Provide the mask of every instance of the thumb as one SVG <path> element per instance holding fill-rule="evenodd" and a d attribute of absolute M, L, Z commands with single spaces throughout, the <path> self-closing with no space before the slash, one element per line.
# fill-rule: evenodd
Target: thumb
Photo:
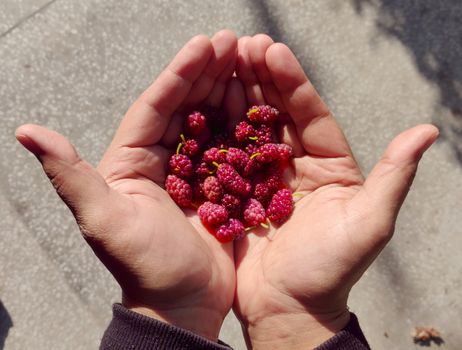
<path fill-rule="evenodd" d="M 405 131 L 397 136 L 388 146 L 382 158 L 373 169 L 367 178 L 364 184 L 364 189 L 368 193 L 373 205 L 391 212 L 397 214 L 409 190 L 416 172 L 418 164 L 423 154 L 434 142 L 438 136 L 438 130 L 434 125 L 420 125 Z"/>
<path fill-rule="evenodd" d="M 23 146 L 36 156 L 41 163 L 45 172 L 59 195 L 73 213 L 79 223 L 82 218 L 89 212 L 93 212 L 99 208 L 105 207 L 100 205 L 109 194 L 109 188 L 100 174 L 89 164 L 80 158 L 74 148 L 66 138 L 59 134 L 37 125 L 26 124 L 20 127 L 16 131 L 16 138 Z"/>
<path fill-rule="evenodd" d="M 364 208 L 364 203 L 367 203 L 368 212 L 374 213 L 371 217 L 374 221 L 378 219 L 377 223 L 385 236 L 390 235 L 400 208 L 412 184 L 417 168 L 419 162 L 424 152 L 434 143 L 437 138 L 439 133 L 436 127 L 429 124 L 416 126 L 401 133 L 389 144 L 382 158 L 371 171 L 356 199 Z"/>

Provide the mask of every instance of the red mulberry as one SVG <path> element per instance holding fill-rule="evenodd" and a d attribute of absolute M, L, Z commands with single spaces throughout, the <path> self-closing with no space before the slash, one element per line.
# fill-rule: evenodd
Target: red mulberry
<path fill-rule="evenodd" d="M 223 206 L 209 202 L 204 202 L 198 209 L 198 214 L 200 219 L 205 226 L 209 227 L 213 227 L 226 222 L 228 218 L 228 214 L 226 210 Z"/>
<path fill-rule="evenodd" d="M 261 124 L 266 123 L 270 123 L 274 122 L 277 118 L 279 114 L 279 111 L 275 108 L 272 107 L 268 105 L 261 105 L 259 106 L 254 106 L 247 112 L 247 116 L 251 122 Z"/>
<path fill-rule="evenodd" d="M 292 212 L 294 207 L 294 204 L 291 192 L 287 189 L 282 189 L 277 192 L 273 196 L 269 205 L 267 211 L 268 218 L 272 221 L 280 224 L 284 222 L 288 219 Z"/>
<path fill-rule="evenodd" d="M 244 208 L 244 220 L 248 225 L 252 226 L 256 226 L 266 221 L 266 215 L 265 210 L 263 206 L 258 200 L 252 198 L 247 201 L 247 202 Z"/>
<path fill-rule="evenodd" d="M 218 240 L 224 243 L 239 239 L 245 236 L 245 230 L 244 226 L 241 221 L 237 219 L 231 218 L 228 222 L 220 226 L 216 232 L 216 236 Z"/>
<path fill-rule="evenodd" d="M 193 173 L 193 166 L 191 161 L 187 156 L 180 154 L 175 154 L 171 156 L 169 163 L 171 173 L 178 176 L 182 178 L 189 178 Z"/>
<path fill-rule="evenodd" d="M 166 179 L 165 186 L 167 192 L 174 201 L 181 207 L 190 207 L 192 200 L 192 191 L 191 187 L 187 182 L 180 178 L 174 175 L 168 175 Z"/>
<path fill-rule="evenodd" d="M 221 201 L 221 205 L 222 205 L 227 209 L 229 216 L 229 217 L 233 217 L 236 218 L 240 217 L 241 205 L 241 200 L 237 197 L 230 194 L 224 194 L 224 195 Z"/>
<path fill-rule="evenodd" d="M 255 137 L 255 130 L 253 126 L 248 123 L 244 121 L 242 121 L 236 126 L 235 131 L 235 137 L 237 141 L 243 143 L 248 142 L 252 141 L 250 139 Z"/>
<path fill-rule="evenodd" d="M 203 191 L 205 196 L 213 203 L 218 203 L 221 199 L 223 195 L 223 188 L 218 179 L 214 176 L 210 176 L 205 179 L 205 180 L 203 184 Z"/>
<path fill-rule="evenodd" d="M 206 118 L 202 113 L 198 112 L 193 112 L 187 117 L 186 124 L 186 130 L 189 134 L 193 136 L 197 136 L 205 129 L 206 125 Z"/>
<path fill-rule="evenodd" d="M 243 179 L 239 174 L 230 164 L 225 163 L 220 165 L 217 171 L 217 176 L 224 188 L 233 194 L 244 197 L 250 193 L 251 187 L 250 183 Z"/>

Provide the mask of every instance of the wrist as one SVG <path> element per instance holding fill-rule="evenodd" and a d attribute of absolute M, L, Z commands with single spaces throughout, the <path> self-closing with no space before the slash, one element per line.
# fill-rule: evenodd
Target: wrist
<path fill-rule="evenodd" d="M 185 306 L 169 308 L 155 308 L 134 302 L 126 297 L 123 297 L 122 304 L 123 306 L 132 311 L 171 325 L 187 330 L 217 343 L 219 333 L 224 319 L 224 317 L 220 312 L 202 307 L 198 306 L 191 307 Z"/>
<path fill-rule="evenodd" d="M 255 322 L 250 322 L 246 324 L 246 336 L 253 350 L 264 349 L 270 348 L 275 350 L 282 349 L 302 349 L 304 350 L 317 347 L 332 337 L 346 326 L 350 319 L 350 313 L 346 308 L 339 311 L 334 311 L 326 313 L 312 314 L 307 312 L 291 313 L 283 313 L 270 315 Z"/>

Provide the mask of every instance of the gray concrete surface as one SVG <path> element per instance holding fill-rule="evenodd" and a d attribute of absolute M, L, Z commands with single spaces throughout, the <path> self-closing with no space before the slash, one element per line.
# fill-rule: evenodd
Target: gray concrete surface
<path fill-rule="evenodd" d="M 459 349 L 462 341 L 462 280 L 462 218 L 460 214 L 462 201 L 462 69 L 460 63 L 462 52 L 462 30 L 458 21 L 462 16 L 461 1 L 335 0 L 272 0 L 192 1 L 98 0 L 7 0 L 0 2 L 0 142 L 2 146 L 0 165 L 0 349 L 96 349 L 110 315 L 110 305 L 119 298 L 119 289 L 82 240 L 69 212 L 59 200 L 33 158 L 16 144 L 12 133 L 23 122 L 40 123 L 67 135 L 86 159 L 96 165 L 125 110 L 189 37 L 197 33 L 211 34 L 224 27 L 234 29 L 238 35 L 266 32 L 292 47 L 343 127 L 366 174 L 394 135 L 411 125 L 432 121 L 440 127 L 443 136 L 424 158 L 414 185 L 399 218 L 395 237 L 353 291 L 350 306 L 358 315 L 373 349 L 416 349 L 409 334 L 415 325 L 432 325 L 442 332 L 445 342 L 439 349 Z M 231 315 L 223 327 L 222 338 L 237 349 L 245 349 L 237 322 Z"/>

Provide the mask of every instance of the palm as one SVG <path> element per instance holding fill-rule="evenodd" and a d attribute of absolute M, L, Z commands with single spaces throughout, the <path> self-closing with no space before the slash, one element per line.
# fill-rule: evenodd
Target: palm
<path fill-rule="evenodd" d="M 197 216 L 190 211 L 182 212 L 163 189 L 165 178 L 165 165 L 172 150 L 177 144 L 185 113 L 199 105 L 221 106 L 225 93 L 226 83 L 230 80 L 235 68 L 237 39 L 231 31 L 222 31 L 210 39 L 204 36 L 195 37 L 182 49 L 158 78 L 129 109 L 97 170 L 80 160 L 68 141 L 62 136 L 37 126 L 24 126 L 17 131 L 18 139 L 42 161 L 45 170 L 61 196 L 73 212 L 85 237 L 98 256 L 113 274 L 122 287 L 124 305 L 191 330 L 215 340 L 223 319 L 233 303 L 235 280 L 232 244 L 221 245 L 200 224 Z"/>
<path fill-rule="evenodd" d="M 349 290 L 376 256 L 390 237 L 399 207 L 409 186 L 416 164 L 415 159 L 429 146 L 436 136 L 434 128 L 422 127 L 410 130 L 396 139 L 390 146 L 383 160 L 374 170 L 365 183 L 342 132 L 307 78 L 296 59 L 286 46 L 273 43 L 269 37 L 260 34 L 253 38 L 243 37 L 239 42 L 238 78 L 242 81 L 247 105 L 267 103 L 277 107 L 287 116 L 279 126 L 282 140 L 294 148 L 295 158 L 286 173 L 290 188 L 301 195 L 289 220 L 280 227 L 272 227 L 268 233 L 260 229 L 235 245 L 235 256 L 237 276 L 237 289 L 234 309 L 246 325 L 278 313 L 299 314 L 304 312 L 323 313 L 345 309 Z"/>
<path fill-rule="evenodd" d="M 233 34 L 225 31 L 216 35 L 207 47 L 200 43 L 193 43 L 183 49 L 150 89 L 146 91 L 128 112 L 117 133 L 113 142 L 98 169 L 111 189 L 118 194 L 119 200 L 113 202 L 124 203 L 123 207 L 129 212 L 113 216 L 123 221 L 115 225 L 121 232 L 130 232 L 126 245 L 121 245 L 119 238 L 115 250 L 120 246 L 120 251 L 112 251 L 110 256 L 121 256 L 123 269 L 119 269 L 117 278 L 130 302 L 142 305 L 157 305 L 161 309 L 167 305 L 173 305 L 177 308 L 200 309 L 208 313 L 209 318 L 223 319 L 232 304 L 235 281 L 232 244 L 222 245 L 204 229 L 193 210 L 182 211 L 162 188 L 166 177 L 165 168 L 168 158 L 179 139 L 179 129 L 183 122 L 181 115 L 195 106 L 206 103 L 216 106 L 221 105 L 224 94 L 224 87 L 234 70 L 236 40 Z M 133 123 L 139 112 L 148 110 L 146 118 Z M 154 123 L 151 115 L 163 110 L 157 118 L 165 118 Z M 170 92 L 171 84 L 176 84 Z M 189 91 L 184 94 L 185 86 Z M 133 138 L 133 132 L 139 133 Z"/>
<path fill-rule="evenodd" d="M 105 178 L 112 191 L 117 208 L 109 204 L 106 209 L 112 223 L 111 235 L 119 236 L 117 241 L 108 242 L 105 253 L 101 257 L 104 263 L 108 257 L 117 257 L 123 269 L 114 269 L 116 276 L 130 302 L 142 305 L 169 304 L 173 301 L 187 305 L 192 300 L 211 310 L 219 310 L 224 316 L 229 308 L 233 298 L 234 278 L 234 267 L 232 257 L 232 245 L 222 245 L 217 242 L 200 225 L 196 215 L 181 211 L 160 186 L 149 179 L 143 178 L 134 179 L 129 177 L 117 179 Z M 134 172 L 143 168 L 142 161 L 130 165 Z M 225 303 L 218 304 L 216 299 L 211 296 L 216 294 L 224 296 Z"/>
<path fill-rule="evenodd" d="M 291 312 L 301 311 L 305 307 L 319 308 L 323 305 L 332 304 L 333 293 L 348 292 L 348 287 L 340 288 L 347 280 L 353 263 L 352 259 L 358 250 L 350 236 L 351 233 L 358 233 L 354 222 L 346 220 L 351 217 L 350 201 L 358 193 L 362 180 L 361 174 L 351 159 L 345 158 L 331 159 L 313 158 L 305 156 L 294 159 L 293 166 L 287 171 L 294 173 L 291 189 L 296 193 L 304 196 L 297 201 L 292 217 L 280 228 L 273 228 L 266 236 L 252 237 L 236 246 L 236 260 L 238 275 L 237 310 L 247 318 L 260 312 L 260 301 L 272 294 L 269 299 L 280 302 L 292 297 L 294 299 L 286 305 L 297 305 Z"/>

